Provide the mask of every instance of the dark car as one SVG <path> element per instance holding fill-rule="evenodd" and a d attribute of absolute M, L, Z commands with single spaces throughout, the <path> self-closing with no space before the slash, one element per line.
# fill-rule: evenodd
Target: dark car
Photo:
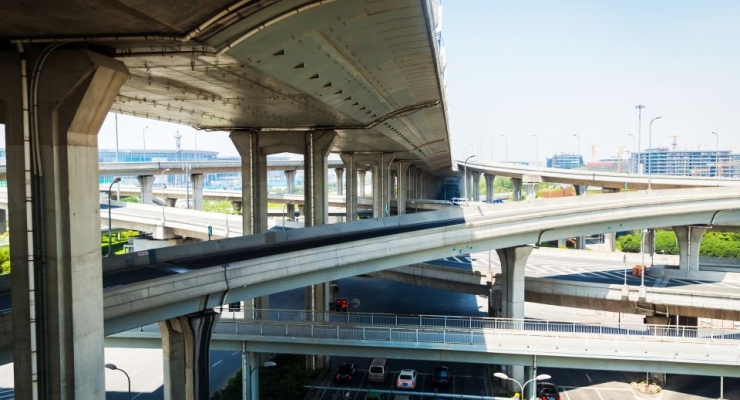
<path fill-rule="evenodd" d="M 558 392 L 557 388 L 554 384 L 547 382 L 538 383 L 537 388 L 537 398 L 540 400 L 559 400 L 561 399 Z"/>
<path fill-rule="evenodd" d="M 355 364 L 349 363 L 341 363 L 334 378 L 335 381 L 340 382 L 354 382 L 355 376 L 356 368 Z"/>
<path fill-rule="evenodd" d="M 449 367 L 445 366 L 437 366 L 434 370 L 433 374 L 432 381 L 433 386 L 438 387 L 449 387 L 451 382 L 451 378 L 450 371 Z"/>

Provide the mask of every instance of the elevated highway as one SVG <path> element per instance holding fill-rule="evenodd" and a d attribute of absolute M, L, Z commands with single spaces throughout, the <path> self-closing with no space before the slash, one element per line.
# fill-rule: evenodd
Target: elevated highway
<path fill-rule="evenodd" d="M 649 181 L 652 189 L 663 189 L 697 187 L 740 187 L 740 179 L 681 176 L 674 176 L 634 174 L 554 168 L 536 167 L 496 162 L 480 163 L 468 162 L 466 168 L 469 173 L 474 172 L 513 178 L 531 183 L 548 182 L 570 184 L 578 186 L 592 186 L 618 190 L 624 189 L 635 190 L 643 190 L 648 188 Z M 459 171 L 465 169 L 465 163 L 458 161 L 457 166 Z"/>

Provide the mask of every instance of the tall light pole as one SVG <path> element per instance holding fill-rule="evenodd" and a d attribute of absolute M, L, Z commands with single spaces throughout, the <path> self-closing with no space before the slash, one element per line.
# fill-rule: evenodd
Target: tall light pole
<path fill-rule="evenodd" d="M 162 188 L 161 193 L 162 191 L 162 217 L 163 237 L 164 235 L 165 213 L 166 202 L 165 193 L 166 182 L 165 177 L 165 173 L 171 170 L 170 169 L 169 167 L 161 172 Z"/>
<path fill-rule="evenodd" d="M 648 180 L 648 190 L 651 190 L 652 160 L 652 155 L 651 153 L 648 159 L 647 158 Z M 652 124 L 655 120 L 660 119 L 663 117 L 661 116 L 657 116 L 650 121 L 649 126 L 649 143 L 647 151 L 651 152 L 652 153 L 651 149 L 652 149 L 651 139 L 652 135 Z"/>
<path fill-rule="evenodd" d="M 716 138 L 716 157 L 715 155 L 716 168 L 715 177 L 720 177 L 719 156 L 719 155 L 718 134 L 715 132 L 711 132 Z"/>
<path fill-rule="evenodd" d="M 519 386 L 522 399 L 524 395 L 524 388 L 530 383 L 536 381 L 548 380 L 551 379 L 551 376 L 547 374 L 543 374 L 539 375 L 534 378 L 527 381 L 523 384 L 514 379 L 509 377 L 506 374 L 500 372 L 494 373 L 494 377 L 501 379 L 508 380 L 515 382 Z"/>
<path fill-rule="evenodd" d="M 150 127 L 147 126 L 143 128 L 142 133 L 143 144 L 143 148 L 144 156 L 146 153 L 146 147 L 145 134 L 146 130 Z"/>
<path fill-rule="evenodd" d="M 499 135 L 505 139 L 505 161 L 508 162 L 508 140 L 507 136 L 502 134 L 503 135 Z"/>
<path fill-rule="evenodd" d="M 632 134 L 627 134 L 632 137 L 633 146 L 632 147 L 632 155 L 636 155 L 637 154 L 635 150 L 635 136 Z M 638 169 L 639 167 L 639 159 L 638 157 L 637 161 Z"/>
<path fill-rule="evenodd" d="M 483 144 L 483 140 L 479 137 L 475 138 L 479 141 L 480 147 L 480 151 L 482 159 L 484 159 L 484 153 Z"/>
<path fill-rule="evenodd" d="M 531 136 L 535 138 L 536 142 L 536 149 L 535 166 L 538 166 L 539 155 L 538 150 L 538 145 L 539 147 L 538 140 L 538 136 L 533 134 Z"/>
<path fill-rule="evenodd" d="M 467 172 L 467 164 L 470 159 L 476 157 L 476 155 L 472 155 L 468 157 L 467 157 L 464 163 L 464 197 L 466 201 L 468 200 L 467 193 L 467 185 L 468 181 Z"/>
<path fill-rule="evenodd" d="M 128 383 L 128 396 L 129 400 L 131 400 L 131 383 L 130 376 L 122 369 L 118 368 L 115 364 L 107 363 L 106 362 L 105 367 L 106 368 L 112 370 L 116 370 L 120 371 L 124 373 L 127 379 Z"/>
<path fill-rule="evenodd" d="M 109 242 L 108 251 L 105 257 L 109 257 L 112 252 L 112 229 L 111 206 L 111 194 L 112 186 L 120 181 L 122 179 L 119 177 L 115 177 L 111 183 L 107 192 L 108 196 L 108 228 L 109 228 L 108 232 L 108 236 Z"/>
<path fill-rule="evenodd" d="M 577 134 L 573 134 L 571 135 L 577 138 L 577 154 L 579 158 L 579 169 L 581 165 L 580 164 L 580 136 Z"/>
<path fill-rule="evenodd" d="M 638 109 L 638 158 L 637 169 L 638 169 L 637 173 L 642 173 L 642 171 L 640 167 L 641 163 L 640 161 L 641 159 L 641 110 L 647 107 L 644 105 L 636 105 L 635 108 Z"/>
<path fill-rule="evenodd" d="M 495 160 L 494 151 L 494 139 L 492 135 L 487 135 L 488 137 L 491 141 L 491 161 L 493 161 Z"/>

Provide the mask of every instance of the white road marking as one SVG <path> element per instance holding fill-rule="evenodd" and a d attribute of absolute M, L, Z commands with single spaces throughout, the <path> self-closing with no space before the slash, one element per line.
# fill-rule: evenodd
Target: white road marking
<path fill-rule="evenodd" d="M 212 365 L 212 367 L 214 367 L 221 363 L 222 361 L 223 360 L 219 360 L 219 361 Z"/>
<path fill-rule="evenodd" d="M 592 383 L 592 380 L 588 374 L 587 373 L 585 374 L 586 376 L 589 381 L 589 383 Z"/>

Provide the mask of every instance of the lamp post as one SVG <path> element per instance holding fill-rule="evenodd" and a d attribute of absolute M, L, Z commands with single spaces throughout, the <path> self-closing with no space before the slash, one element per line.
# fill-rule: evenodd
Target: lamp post
<path fill-rule="evenodd" d="M 116 370 L 120 371 L 124 373 L 127 379 L 128 383 L 128 396 L 129 400 L 131 400 L 131 383 L 130 376 L 122 369 L 118 368 L 115 364 L 107 363 L 106 362 L 105 367 L 106 368 L 112 370 Z"/>
<path fill-rule="evenodd" d="M 527 381 L 523 384 L 514 379 L 509 377 L 506 374 L 499 372 L 494 373 L 494 377 L 501 379 L 508 380 L 515 382 L 519 387 L 523 398 L 524 394 L 524 388 L 530 383 L 536 381 L 548 380 L 551 379 L 551 376 L 547 374 L 543 374 L 539 375 L 534 378 Z"/>
<path fill-rule="evenodd" d="M 715 132 L 711 132 L 716 138 L 716 157 L 715 155 L 716 168 L 715 177 L 720 177 L 719 156 L 719 155 L 718 134 Z"/>
<path fill-rule="evenodd" d="M 508 162 L 508 140 L 507 136 L 502 134 L 503 135 L 499 135 L 505 139 L 505 161 Z"/>
<path fill-rule="evenodd" d="M 164 236 L 165 214 L 166 201 L 165 194 L 166 181 L 164 176 L 166 172 L 170 171 L 170 168 L 166 168 L 168 169 L 163 170 L 160 175 L 161 176 L 162 184 L 162 191 L 161 189 L 162 195 L 162 218 L 163 236 Z"/>
<path fill-rule="evenodd" d="M 535 166 L 538 166 L 538 158 L 539 160 L 538 151 L 538 145 L 539 147 L 538 140 L 538 136 L 533 134 L 531 136 L 535 138 L 536 142 L 536 149 Z"/>
<path fill-rule="evenodd" d="M 111 256 L 112 251 L 112 231 L 111 208 L 111 194 L 112 186 L 120 181 L 122 179 L 119 177 L 115 177 L 111 183 L 107 192 L 108 196 L 108 234 L 109 244 L 108 248 L 108 252 L 105 257 Z"/>
<path fill-rule="evenodd" d="M 146 154 L 146 148 L 145 133 L 148 128 L 150 128 L 147 126 L 143 128 L 142 132 L 143 146 L 143 150 L 145 156 Z"/>
<path fill-rule="evenodd" d="M 467 193 L 467 185 L 468 181 L 467 172 L 467 164 L 470 159 L 476 157 L 476 155 L 472 155 L 468 157 L 467 157 L 464 163 L 464 197 L 466 201 L 468 200 Z"/>
<path fill-rule="evenodd" d="M 634 155 L 636 154 L 635 147 L 635 136 L 632 134 L 627 134 L 632 137 L 633 146 L 632 147 L 632 153 L 630 154 Z M 639 158 L 637 160 L 637 164 L 639 167 Z M 639 155 L 637 156 L 639 157 Z"/>
<path fill-rule="evenodd" d="M 484 158 L 483 141 L 480 137 L 475 138 L 479 141 L 480 147 L 480 151 L 482 158 Z"/>
<path fill-rule="evenodd" d="M 577 138 L 577 152 L 576 154 L 580 156 L 580 136 L 577 134 L 572 134 L 572 136 Z"/>
<path fill-rule="evenodd" d="M 651 154 L 647 160 L 648 176 L 648 190 L 651 190 L 652 160 L 652 156 Z M 649 145 L 647 151 L 651 151 L 652 146 L 651 142 L 652 132 L 652 124 L 655 120 L 660 119 L 663 117 L 661 116 L 657 116 L 650 121 L 649 126 Z"/>
<path fill-rule="evenodd" d="M 641 155 L 641 110 L 647 107 L 644 105 L 636 105 L 635 108 L 638 109 L 638 156 L 637 173 L 642 173 L 640 166 L 641 162 L 640 163 Z"/>
<path fill-rule="evenodd" d="M 259 399 L 259 391 L 258 382 L 253 381 L 253 372 L 258 369 L 260 364 L 250 368 L 248 374 L 243 374 L 246 369 L 246 364 L 243 364 L 242 379 L 242 398 L 250 398 L 255 400 Z M 274 361 L 266 361 L 261 366 L 268 368 L 278 366 Z M 242 353 L 242 358 L 244 359 L 248 358 L 256 360 L 253 353 L 247 354 L 244 350 Z"/>
<path fill-rule="evenodd" d="M 495 160 L 494 153 L 494 139 L 492 135 L 487 135 L 488 137 L 491 141 L 491 161 L 493 161 Z"/>

